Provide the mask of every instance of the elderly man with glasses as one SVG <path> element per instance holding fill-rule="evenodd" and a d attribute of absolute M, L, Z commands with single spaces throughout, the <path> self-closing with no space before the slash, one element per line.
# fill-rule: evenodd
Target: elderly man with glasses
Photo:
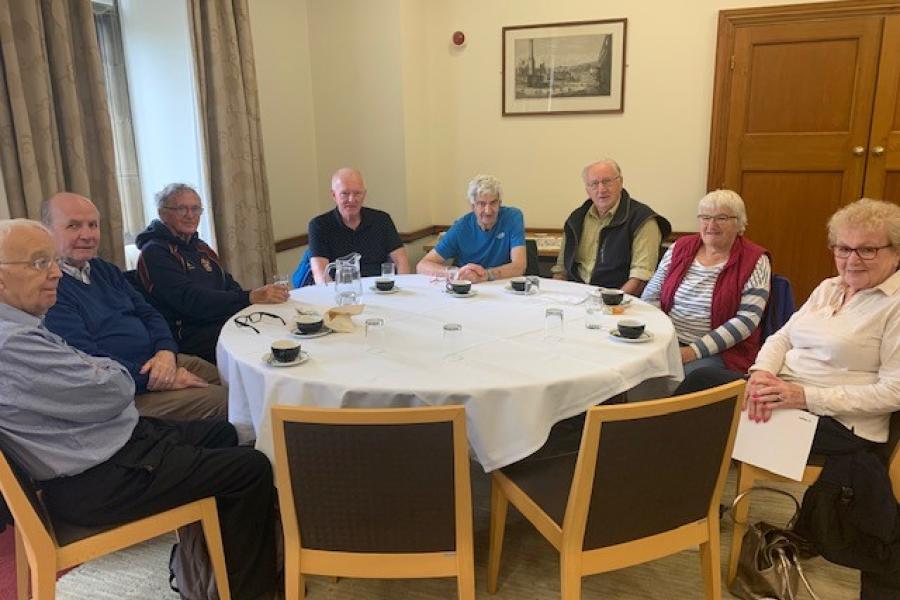
<path fill-rule="evenodd" d="M 56 301 L 63 260 L 49 231 L 37 222 L 21 219 L 0 221 L 0 373 L 0 447 L 40 485 L 43 500 L 53 518 L 85 527 L 108 526 L 145 517 L 203 497 L 216 496 L 231 594 L 235 600 L 270 599 L 276 594 L 275 523 L 275 498 L 270 461 L 256 450 L 238 446 L 234 426 L 222 420 L 171 422 L 140 417 L 134 403 L 134 382 L 127 369 L 114 359 L 84 354 L 47 329 L 41 320 Z"/>
<path fill-rule="evenodd" d="M 661 240 L 671 233 L 671 225 L 665 218 L 657 214 L 648 206 L 631 197 L 623 185 L 622 171 L 613 159 L 604 159 L 587 165 L 582 172 L 582 178 L 589 198 L 578 208 L 570 214 L 564 225 L 564 236 L 556 264 L 551 270 L 555 278 L 572 280 L 612 288 L 620 288 L 627 293 L 639 296 L 656 268 Z"/>
<path fill-rule="evenodd" d="M 56 303 L 48 312 L 45 321 L 47 328 L 64 338 L 70 345 L 90 355 L 112 358 L 127 368 L 134 380 L 136 389 L 135 403 L 141 415 L 178 420 L 212 418 L 224 419 L 227 414 L 227 392 L 221 385 L 216 367 L 199 357 L 181 354 L 165 320 L 128 282 L 118 267 L 97 257 L 100 240 L 100 216 L 96 206 L 88 199 L 75 193 L 61 192 L 45 200 L 41 208 L 42 221 L 52 233 L 57 246 L 57 253 L 64 258 Z"/>
<path fill-rule="evenodd" d="M 224 268 L 218 256 L 197 234 L 203 207 L 199 196 L 194 188 L 182 183 L 174 183 L 168 185 L 156 195 L 159 220 L 154 220 L 136 239 L 136 245 L 141 251 L 138 263 L 138 273 L 143 290 L 166 320 L 182 352 L 196 355 L 212 363 L 216 362 L 215 349 L 221 327 L 234 314 L 251 304 L 273 304 L 286 302 L 290 294 L 285 286 L 271 284 L 249 291 L 243 289 Z"/>

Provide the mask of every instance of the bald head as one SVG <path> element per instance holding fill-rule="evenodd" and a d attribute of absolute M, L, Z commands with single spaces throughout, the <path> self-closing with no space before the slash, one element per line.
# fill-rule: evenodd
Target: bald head
<path fill-rule="evenodd" d="M 366 194 L 366 188 L 361 173 L 353 168 L 343 168 L 336 171 L 332 176 L 331 189 L 332 196 L 344 222 L 348 226 L 355 229 L 361 220 L 360 214 Z"/>
<path fill-rule="evenodd" d="M 43 221 L 51 231 L 56 243 L 58 254 L 66 259 L 67 263 L 80 268 L 96 256 L 100 240 L 99 213 L 95 205 L 86 197 L 70 192 L 60 192 L 43 201 L 41 213 Z"/>
<path fill-rule="evenodd" d="M 0 302 L 9 305 L 38 317 L 42 316 L 56 301 L 56 290 L 61 273 L 55 261 L 55 253 L 54 242 L 48 230 L 38 222 L 22 219 L 0 221 Z"/>

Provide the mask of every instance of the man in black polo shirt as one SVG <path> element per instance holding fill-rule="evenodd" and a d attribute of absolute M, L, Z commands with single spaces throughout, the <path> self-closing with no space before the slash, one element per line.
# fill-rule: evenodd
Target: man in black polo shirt
<path fill-rule="evenodd" d="M 354 252 L 361 253 L 360 267 L 362 277 L 381 275 L 381 263 L 394 262 L 397 274 L 406 274 L 410 272 L 409 262 L 405 249 L 390 215 L 382 211 L 363 207 L 366 191 L 362 175 L 354 169 L 342 168 L 335 172 L 331 181 L 331 192 L 337 208 L 311 219 L 308 228 L 309 248 L 311 255 L 310 265 L 316 284 L 332 281 L 325 270 L 328 263 Z"/>

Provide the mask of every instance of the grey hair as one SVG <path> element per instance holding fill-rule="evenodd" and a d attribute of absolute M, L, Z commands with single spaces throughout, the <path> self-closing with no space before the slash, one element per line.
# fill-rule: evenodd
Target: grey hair
<path fill-rule="evenodd" d="M 184 183 L 171 183 L 167 185 L 160 191 L 156 193 L 155 198 L 157 208 L 160 209 L 168 205 L 167 203 L 173 198 L 184 192 L 191 192 L 199 197 L 199 194 L 196 189 L 189 185 Z"/>
<path fill-rule="evenodd" d="M 473 205 L 479 196 L 484 195 L 496 196 L 497 199 L 502 201 L 502 189 L 500 181 L 496 178 L 490 175 L 477 175 L 469 182 L 468 186 L 467 195 L 469 202 Z"/>
<path fill-rule="evenodd" d="M 723 189 L 719 189 L 710 192 L 701 198 L 698 204 L 698 214 L 712 214 L 717 209 L 725 209 L 731 212 L 733 216 L 737 216 L 738 234 L 743 234 L 748 224 L 748 219 L 745 204 L 743 200 L 739 194 L 731 190 Z"/>
<path fill-rule="evenodd" d="M 586 165 L 582 170 L 581 176 L 583 181 L 587 183 L 588 172 L 596 165 L 605 164 L 611 166 L 615 169 L 617 176 L 622 177 L 622 171 L 618 163 L 614 159 L 608 158 L 604 158 Z"/>
<path fill-rule="evenodd" d="M 37 221 L 21 218 L 0 220 L 0 257 L 4 257 L 6 253 L 6 246 L 9 237 L 18 230 L 25 228 L 31 228 L 42 231 L 52 238 L 52 234 L 48 228 L 43 224 Z"/>
<path fill-rule="evenodd" d="M 885 231 L 894 250 L 900 252 L 900 206 L 886 201 L 867 198 L 862 198 L 842 208 L 832 215 L 828 222 L 828 236 L 830 244 L 836 244 L 838 230 L 851 228 L 869 231 Z"/>

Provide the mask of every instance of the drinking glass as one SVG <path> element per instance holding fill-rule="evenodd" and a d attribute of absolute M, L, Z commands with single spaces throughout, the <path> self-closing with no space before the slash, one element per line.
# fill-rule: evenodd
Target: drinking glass
<path fill-rule="evenodd" d="M 286 289 L 290 289 L 290 276 L 286 274 L 276 274 L 272 276 L 272 283 L 277 286 L 283 287 Z"/>
<path fill-rule="evenodd" d="M 602 329 L 602 317 L 604 313 L 602 306 L 591 304 L 586 307 L 585 322 L 585 327 L 589 329 Z"/>
<path fill-rule="evenodd" d="M 528 283 L 526 290 L 529 291 L 532 289 L 539 290 L 540 286 L 540 276 L 525 276 Z"/>
<path fill-rule="evenodd" d="M 547 308 L 545 311 L 545 337 L 547 341 L 559 342 L 563 337 L 564 325 L 564 314 L 562 308 Z"/>
<path fill-rule="evenodd" d="M 380 354 L 384 352 L 385 334 L 384 319 L 379 317 L 369 318 L 365 320 L 365 335 L 367 351 L 373 354 Z"/>
<path fill-rule="evenodd" d="M 395 264 L 392 262 L 386 262 L 381 264 L 381 279 L 393 279 L 395 275 Z"/>
<path fill-rule="evenodd" d="M 446 269 L 445 278 L 448 284 L 458 278 L 459 271 L 459 267 L 449 267 Z"/>
<path fill-rule="evenodd" d="M 456 362 L 461 360 L 462 340 L 462 325 L 458 323 L 448 323 L 443 325 L 443 337 L 442 341 L 443 347 L 445 353 L 444 357 L 446 361 Z"/>

